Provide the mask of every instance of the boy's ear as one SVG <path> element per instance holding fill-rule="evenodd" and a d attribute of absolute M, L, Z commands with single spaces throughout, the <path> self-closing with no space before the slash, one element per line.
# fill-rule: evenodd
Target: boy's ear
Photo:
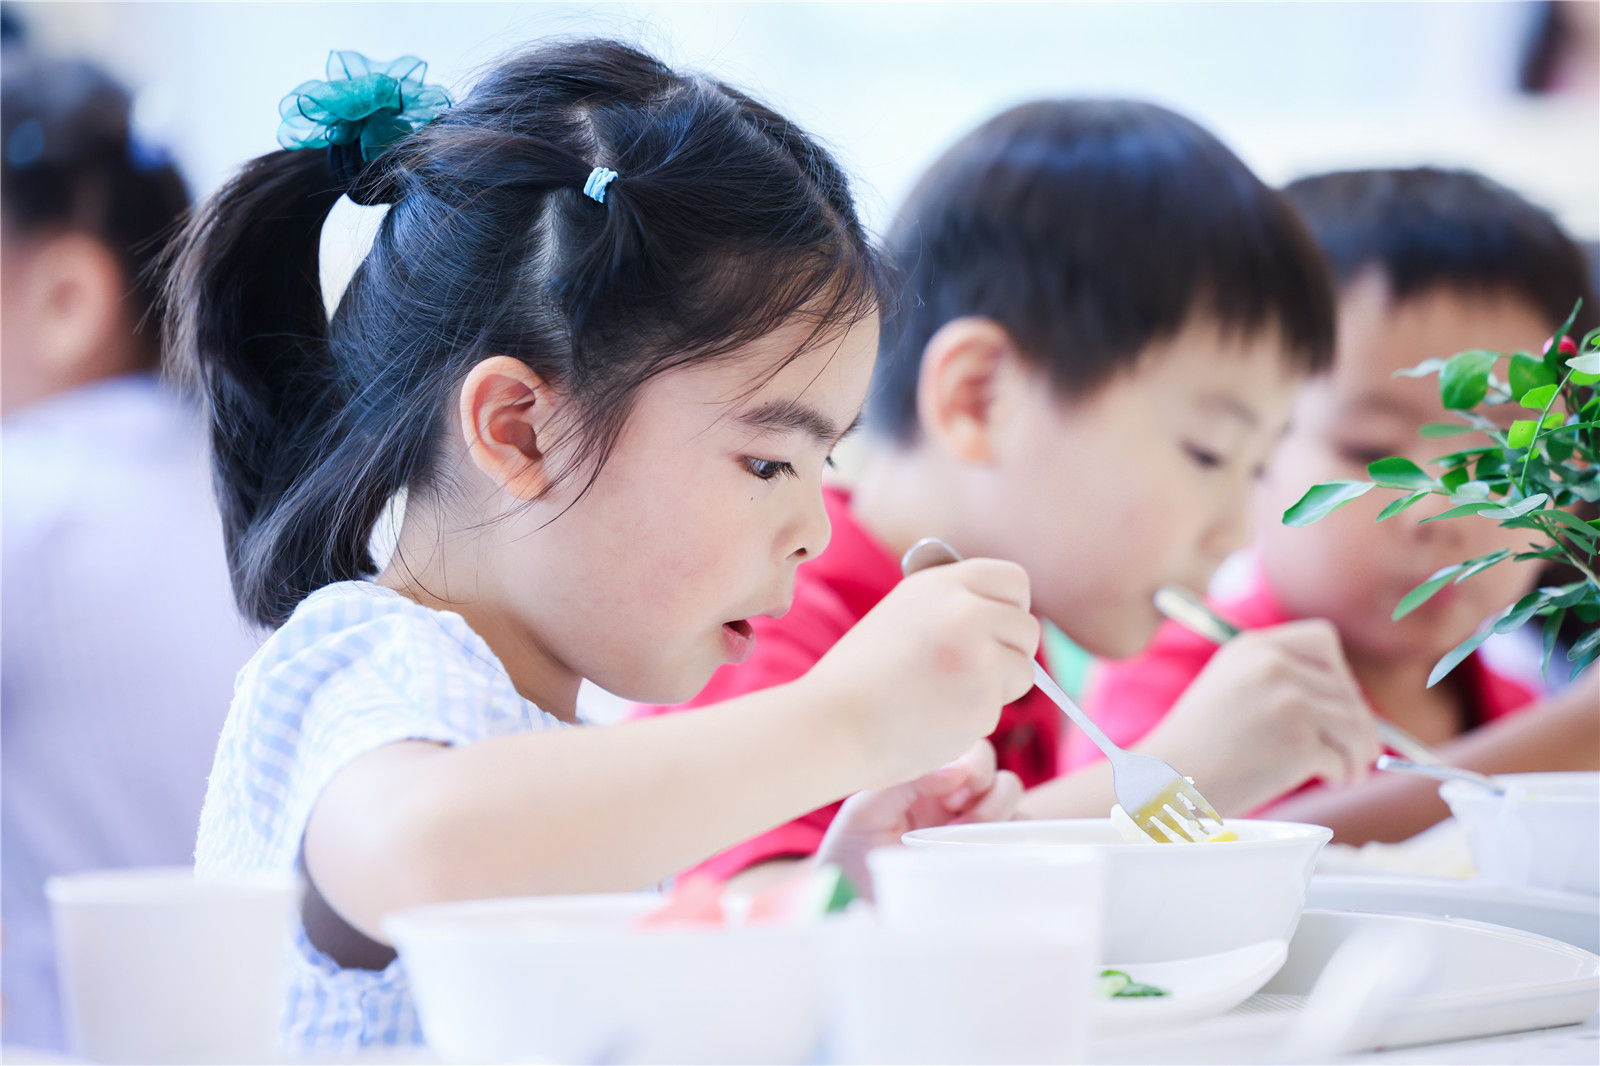
<path fill-rule="evenodd" d="M 553 431 L 553 416 L 557 403 L 557 392 L 540 376 L 519 360 L 505 356 L 492 356 L 472 366 L 462 383 L 459 401 L 460 424 L 469 457 L 480 470 L 512 497 L 531 502 L 547 489 L 551 481 L 546 437 Z"/>
<path fill-rule="evenodd" d="M 1023 368 L 1014 343 L 1004 328 L 990 318 L 966 317 L 950 321 L 936 332 L 925 347 L 918 378 L 917 411 L 921 431 L 963 461 L 986 464 L 994 459 L 993 432 L 1005 415 L 1013 385 Z"/>

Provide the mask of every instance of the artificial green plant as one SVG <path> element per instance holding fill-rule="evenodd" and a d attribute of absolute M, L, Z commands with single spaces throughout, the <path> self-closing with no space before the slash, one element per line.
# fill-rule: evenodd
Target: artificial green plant
<path fill-rule="evenodd" d="M 1443 455 L 1428 465 L 1439 468 L 1435 474 L 1402 457 L 1386 457 L 1367 466 L 1369 481 L 1339 480 L 1316 484 L 1282 516 L 1288 526 L 1306 526 L 1377 487 L 1402 491 L 1375 519 L 1385 521 L 1429 496 L 1446 496 L 1453 506 L 1422 521 L 1494 521 L 1507 528 L 1527 529 L 1534 538 L 1523 551 L 1501 550 L 1445 567 L 1402 597 L 1392 616 L 1398 620 L 1425 602 L 1448 583 L 1458 583 L 1508 560 L 1552 560 L 1571 564 L 1583 577 L 1571 584 L 1539 588 L 1506 607 L 1436 663 L 1428 682 L 1430 688 L 1494 633 L 1507 633 L 1543 616 L 1544 670 L 1548 671 L 1557 636 L 1569 612 L 1590 625 L 1600 621 L 1600 521 L 1585 521 L 1572 512 L 1575 505 L 1600 499 L 1600 329 L 1592 330 L 1576 345 L 1569 335 L 1581 301 L 1541 354 L 1468 350 L 1446 359 L 1429 359 L 1396 375 L 1414 377 L 1438 374 L 1441 404 L 1459 420 L 1424 424 L 1419 431 L 1424 438 L 1444 438 L 1477 431 L 1489 437 L 1488 443 Z M 1579 638 L 1567 652 L 1573 678 L 1600 655 L 1600 626 Z M 1531 414 L 1504 427 L 1484 411 L 1514 403 Z"/>

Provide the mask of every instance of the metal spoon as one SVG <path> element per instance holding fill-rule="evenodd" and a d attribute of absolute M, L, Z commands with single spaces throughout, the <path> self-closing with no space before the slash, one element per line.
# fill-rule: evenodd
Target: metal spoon
<path fill-rule="evenodd" d="M 1441 764 L 1423 764 L 1382 753 L 1375 763 L 1377 769 L 1415 774 L 1441 780 L 1463 780 L 1490 791 L 1497 795 L 1504 795 L 1507 789 L 1487 776 L 1477 772 Z"/>

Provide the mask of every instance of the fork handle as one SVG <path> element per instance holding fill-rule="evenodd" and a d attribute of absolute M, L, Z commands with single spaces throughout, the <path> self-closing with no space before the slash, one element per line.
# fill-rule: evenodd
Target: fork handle
<path fill-rule="evenodd" d="M 1076 725 L 1080 727 L 1107 756 L 1115 760 L 1124 754 L 1123 749 L 1116 745 L 1060 687 L 1036 659 L 1034 665 L 1035 685 L 1054 701 L 1057 705 Z"/>

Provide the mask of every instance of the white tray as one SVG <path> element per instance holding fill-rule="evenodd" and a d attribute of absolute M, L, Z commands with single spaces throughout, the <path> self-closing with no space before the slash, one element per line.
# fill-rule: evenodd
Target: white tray
<path fill-rule="evenodd" d="M 1384 935 L 1421 935 L 1434 962 L 1426 981 L 1415 994 L 1396 1003 L 1358 1050 L 1436 1043 L 1573 1024 L 1588 1018 L 1600 1004 L 1600 957 L 1565 943 L 1519 931 L 1467 920 L 1308 909 L 1295 932 L 1284 967 L 1254 996 L 1231 1012 L 1207 1020 L 1138 1035 L 1097 1034 L 1091 1045 L 1091 1063 L 1255 1063 L 1279 1061 L 1279 1050 L 1302 1017 L 1313 986 L 1339 947 L 1350 937 L 1373 930 Z"/>
<path fill-rule="evenodd" d="M 1561 940 L 1590 952 L 1600 953 L 1600 898 L 1567 893 L 1497 886 L 1474 880 L 1374 875 L 1316 875 L 1311 879 L 1305 905 L 1310 908 L 1415 914 L 1469 919 L 1514 928 Z"/>

